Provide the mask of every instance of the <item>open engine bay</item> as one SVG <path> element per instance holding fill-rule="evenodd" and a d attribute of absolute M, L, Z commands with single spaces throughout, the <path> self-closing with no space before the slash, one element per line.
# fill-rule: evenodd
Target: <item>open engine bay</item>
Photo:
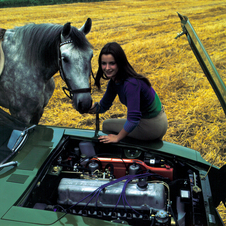
<path fill-rule="evenodd" d="M 113 222 L 132 225 L 185 225 L 205 225 L 206 219 L 203 204 L 203 199 L 198 170 L 197 171 L 185 163 L 169 160 L 158 155 L 153 154 L 149 151 L 125 147 L 118 144 L 103 144 L 96 141 L 89 141 L 73 139 L 69 137 L 60 147 L 46 167 L 45 173 L 41 175 L 37 184 L 32 190 L 23 205 L 25 207 L 65 213 L 79 215 L 92 218 L 97 218 Z"/>

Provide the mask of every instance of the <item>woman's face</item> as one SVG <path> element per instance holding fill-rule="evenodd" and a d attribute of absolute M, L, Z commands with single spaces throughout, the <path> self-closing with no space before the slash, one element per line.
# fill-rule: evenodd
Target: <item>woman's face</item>
<path fill-rule="evenodd" d="M 118 71 L 118 67 L 113 56 L 110 54 L 103 54 L 101 57 L 101 67 L 104 73 L 109 79 L 113 79 L 114 80 Z"/>

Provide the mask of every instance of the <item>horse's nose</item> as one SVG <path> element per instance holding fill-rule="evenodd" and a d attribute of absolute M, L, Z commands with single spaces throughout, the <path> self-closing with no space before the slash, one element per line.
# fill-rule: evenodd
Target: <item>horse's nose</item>
<path fill-rule="evenodd" d="M 87 113 L 90 108 L 91 108 L 92 104 L 92 99 L 90 93 L 81 93 L 83 94 L 78 94 L 73 96 L 73 99 L 74 105 L 77 111 L 79 111 L 79 113 L 84 114 L 82 113 Z"/>

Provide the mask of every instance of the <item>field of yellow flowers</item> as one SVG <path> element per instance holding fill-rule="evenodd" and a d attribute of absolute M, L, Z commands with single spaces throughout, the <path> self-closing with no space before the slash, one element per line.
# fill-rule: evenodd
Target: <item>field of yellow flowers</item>
<path fill-rule="evenodd" d="M 33 22 L 38 23 L 56 23 L 63 24 L 70 21 L 73 26 L 80 28 L 89 16 L 93 20 L 92 32 L 86 36 L 94 47 L 94 56 L 91 64 L 95 75 L 97 69 L 97 60 L 100 49 L 108 42 L 115 41 L 121 44 L 126 53 L 129 60 L 137 72 L 142 74 L 149 78 L 154 88 L 158 93 L 167 113 L 169 124 L 169 128 L 163 140 L 185 146 L 199 151 L 207 161 L 213 161 L 219 151 L 214 163 L 220 167 L 226 163 L 226 157 L 225 153 L 226 147 L 226 132 L 225 128 L 226 122 L 225 116 L 216 97 L 202 71 L 188 44 L 185 35 L 178 39 L 173 39 L 182 30 L 177 12 L 188 17 L 218 70 L 226 83 L 226 2 L 219 0 L 183 0 L 179 1 L 151 0 L 120 0 L 113 1 L 86 3 L 79 3 L 59 5 L 0 9 L 0 26 L 7 29 Z M 95 116 L 86 114 L 80 115 L 72 106 L 70 101 L 60 88 L 65 85 L 59 74 L 55 75 L 56 88 L 41 120 L 40 124 L 85 128 L 95 128 Z M 111 109 L 100 117 L 101 121 L 111 117 L 126 117 L 125 107 L 121 105 L 117 99 Z M 106 83 L 102 83 L 102 91 L 98 92 L 96 88 L 92 88 L 92 95 L 95 102 L 100 100 L 106 88 Z M 219 209 L 222 217 L 226 219 L 226 212 L 221 205 Z"/>

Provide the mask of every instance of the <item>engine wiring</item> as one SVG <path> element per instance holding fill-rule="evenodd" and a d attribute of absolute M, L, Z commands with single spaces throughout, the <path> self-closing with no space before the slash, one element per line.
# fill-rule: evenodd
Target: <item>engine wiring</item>
<path fill-rule="evenodd" d="M 132 175 L 127 175 L 117 179 L 111 181 L 101 186 L 92 192 L 76 203 L 72 205 L 68 208 L 66 209 L 60 206 L 61 209 L 63 210 L 64 214 L 54 222 L 50 224 L 42 224 L 45 225 L 50 225 L 55 223 L 60 220 L 64 217 L 69 213 L 70 213 L 70 209 L 74 208 L 76 206 L 83 201 L 92 196 L 83 208 L 84 211 L 85 209 L 93 199 L 95 196 L 96 198 L 96 208 L 97 206 L 99 196 L 103 190 L 107 187 L 120 182 L 123 181 L 125 181 L 122 191 L 113 210 L 113 212 L 114 212 L 118 205 L 121 199 L 122 199 L 123 204 L 126 212 L 127 212 L 126 205 L 127 204 L 133 212 L 139 215 L 143 216 L 143 214 L 135 210 L 129 203 L 126 198 L 126 188 L 127 184 L 134 180 L 148 177 L 153 176 L 158 177 L 156 176 L 159 176 L 154 173 L 146 173 L 142 174 Z M 164 185 L 168 190 L 168 204 L 170 207 L 170 203 L 169 186 L 165 182 L 158 180 L 154 180 L 156 181 L 152 181 L 149 183 L 159 183 Z M 55 205 L 55 209 L 57 207 L 59 207 L 59 205 Z"/>
<path fill-rule="evenodd" d="M 93 199 L 95 196 L 96 198 L 96 208 L 97 206 L 99 196 L 103 190 L 107 187 L 122 181 L 125 181 L 122 191 L 114 208 L 114 211 L 119 203 L 119 201 L 122 199 L 124 206 L 124 207 L 126 211 L 125 203 L 137 214 L 142 215 L 142 214 L 135 210 L 128 202 L 126 198 L 126 188 L 127 184 L 133 180 L 137 179 L 144 178 L 152 176 L 159 176 L 153 173 L 143 173 L 145 174 L 131 175 L 127 175 L 125 176 L 109 182 L 101 186 L 73 205 L 68 208 L 67 211 L 71 209 L 89 197 L 92 196 L 86 204 L 83 209 L 84 210 Z M 161 181 L 155 181 L 155 183 L 161 183 L 165 186 L 166 186 L 168 190 L 169 192 L 169 187 L 165 182 Z M 170 196 L 168 196 L 168 205 L 170 205 Z"/>

